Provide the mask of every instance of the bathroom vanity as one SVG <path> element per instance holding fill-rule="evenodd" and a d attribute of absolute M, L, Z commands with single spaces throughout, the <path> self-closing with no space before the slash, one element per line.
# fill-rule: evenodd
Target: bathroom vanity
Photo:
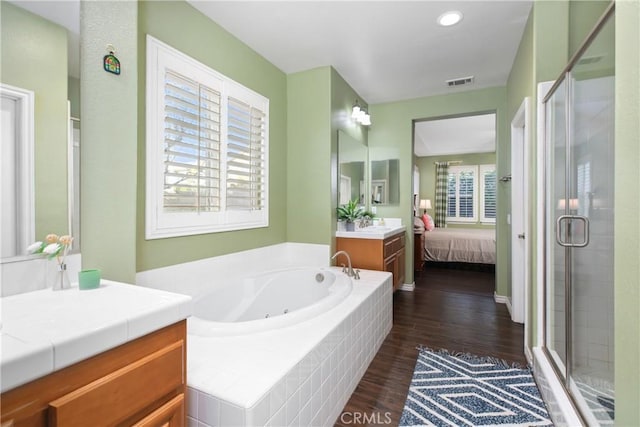
<path fill-rule="evenodd" d="M 404 283 L 405 275 L 405 226 L 386 227 L 372 226 L 352 232 L 337 231 L 336 236 L 336 251 L 344 250 L 349 254 L 353 268 L 391 272 L 393 276 L 393 289 L 396 290 Z M 339 256 L 337 260 L 338 265 L 347 264 L 346 257 Z"/>
<path fill-rule="evenodd" d="M 157 290 L 103 280 L 100 288 L 81 292 L 76 288 L 55 292 L 49 289 L 2 298 L 2 396 L 1 426 L 71 426 L 92 425 L 181 426 L 185 423 L 186 358 L 186 317 L 191 313 L 190 297 Z"/>

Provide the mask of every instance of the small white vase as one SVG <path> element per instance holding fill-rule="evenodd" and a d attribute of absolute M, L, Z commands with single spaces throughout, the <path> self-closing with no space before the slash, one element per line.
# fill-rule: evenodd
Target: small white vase
<path fill-rule="evenodd" d="M 59 290 L 69 289 L 71 286 L 70 280 L 67 271 L 67 267 L 66 263 L 62 262 L 57 265 L 57 269 L 54 282 L 52 288 L 54 291 Z"/>

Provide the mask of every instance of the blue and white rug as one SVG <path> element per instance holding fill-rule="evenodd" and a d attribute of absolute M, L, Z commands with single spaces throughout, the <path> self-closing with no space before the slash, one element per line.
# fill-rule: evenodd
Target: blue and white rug
<path fill-rule="evenodd" d="M 499 425 L 522 426 L 552 426 L 543 401 L 529 369 L 523 369 L 494 358 L 480 357 L 467 354 L 453 355 L 444 350 L 437 351 L 421 348 L 418 357 L 409 391 L 400 422 L 400 427 L 419 426 L 493 426 Z"/>

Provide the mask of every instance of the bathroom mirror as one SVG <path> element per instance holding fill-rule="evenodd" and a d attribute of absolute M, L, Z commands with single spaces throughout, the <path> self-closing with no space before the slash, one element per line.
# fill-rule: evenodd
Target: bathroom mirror
<path fill-rule="evenodd" d="M 376 160 L 371 162 L 371 173 L 370 198 L 372 205 L 395 205 L 399 204 L 399 159 L 388 159 L 386 160 Z"/>
<path fill-rule="evenodd" d="M 25 255 L 26 247 L 34 241 L 43 239 L 47 233 L 72 234 L 74 238 L 73 252 L 79 251 L 80 242 L 79 227 L 79 145 L 80 130 L 79 1 L 2 1 L 0 33 L 1 47 L 2 117 L 2 156 L 13 168 L 2 167 L 2 240 L 10 242 L 1 246 L 0 259 L 9 260 Z M 11 93 L 25 93 L 24 99 L 12 98 Z"/>
<path fill-rule="evenodd" d="M 339 129 L 338 134 L 338 181 L 339 185 L 338 192 L 338 204 L 345 204 L 351 200 L 357 199 L 360 205 L 366 205 L 366 193 L 365 189 L 367 156 L 367 147 L 361 142 Z"/>

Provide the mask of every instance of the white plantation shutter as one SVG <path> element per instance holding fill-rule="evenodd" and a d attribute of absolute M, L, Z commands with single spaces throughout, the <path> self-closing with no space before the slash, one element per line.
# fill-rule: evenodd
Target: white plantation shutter
<path fill-rule="evenodd" d="M 456 218 L 457 206 L 457 174 L 449 172 L 447 186 L 447 219 Z"/>
<path fill-rule="evenodd" d="M 165 211 L 178 212 L 220 211 L 220 93 L 168 69 L 165 74 L 164 119 L 164 188 L 163 207 Z"/>
<path fill-rule="evenodd" d="M 475 171 L 463 171 L 459 173 L 458 198 L 458 216 L 462 218 L 470 219 L 474 218 L 475 188 Z"/>
<path fill-rule="evenodd" d="M 477 199 L 478 189 L 478 181 L 477 183 L 478 170 L 477 166 L 449 166 L 448 192 L 447 221 L 456 222 L 477 222 L 477 209 L 478 203 Z"/>
<path fill-rule="evenodd" d="M 495 222 L 497 215 L 497 175 L 495 165 L 480 165 L 481 187 L 481 222 Z"/>
<path fill-rule="evenodd" d="M 154 38 L 147 35 L 147 127 L 146 134 L 147 164 L 146 199 L 146 238 L 150 239 L 254 228 L 268 226 L 268 146 L 269 100 Z"/>
<path fill-rule="evenodd" d="M 265 203 L 265 153 L 264 149 L 265 129 L 265 112 L 237 99 L 230 96 L 228 100 L 227 178 L 226 194 L 227 210 L 259 210 L 263 208 Z"/>

